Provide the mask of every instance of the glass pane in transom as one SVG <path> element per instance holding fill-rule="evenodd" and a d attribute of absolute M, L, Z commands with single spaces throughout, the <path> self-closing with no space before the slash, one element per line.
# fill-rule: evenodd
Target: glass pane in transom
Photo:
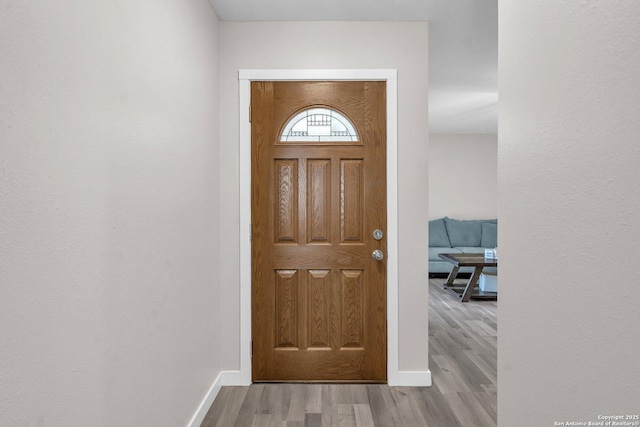
<path fill-rule="evenodd" d="M 358 136 L 351 121 L 338 111 L 328 108 L 310 108 L 297 114 L 290 119 L 285 126 L 280 138 L 280 142 L 336 142 L 345 141 L 347 142 L 358 141 Z"/>

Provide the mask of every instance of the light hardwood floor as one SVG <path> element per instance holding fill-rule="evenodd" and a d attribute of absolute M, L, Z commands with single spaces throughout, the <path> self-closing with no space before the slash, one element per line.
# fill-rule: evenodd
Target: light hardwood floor
<path fill-rule="evenodd" d="M 490 301 L 472 301 L 463 304 L 453 295 L 442 289 L 443 279 L 431 279 L 429 285 L 430 304 L 429 317 L 429 367 L 432 373 L 433 387 L 389 387 L 385 385 L 287 384 L 254 384 L 249 387 L 223 387 L 202 423 L 201 427 L 327 427 L 331 426 L 360 427 L 371 426 L 388 427 L 495 427 L 497 415 L 496 391 L 497 311 L 497 303 Z"/>

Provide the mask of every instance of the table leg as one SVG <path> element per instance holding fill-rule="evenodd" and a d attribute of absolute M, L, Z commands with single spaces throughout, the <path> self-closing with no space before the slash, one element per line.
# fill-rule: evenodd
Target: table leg
<path fill-rule="evenodd" d="M 461 302 L 468 302 L 475 287 L 478 282 L 481 273 L 484 267 L 482 266 L 476 266 L 473 273 L 470 278 L 463 293 Z"/>
<path fill-rule="evenodd" d="M 451 287 L 453 286 L 455 278 L 456 278 L 459 270 L 459 266 L 453 266 L 453 267 L 451 271 L 448 276 L 446 283 L 444 284 L 444 288 Z"/>

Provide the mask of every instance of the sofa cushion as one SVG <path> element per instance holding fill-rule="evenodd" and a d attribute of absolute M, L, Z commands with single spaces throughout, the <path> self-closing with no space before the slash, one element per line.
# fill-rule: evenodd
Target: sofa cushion
<path fill-rule="evenodd" d="M 497 245 L 497 223 L 483 222 L 482 225 L 482 231 L 481 246 L 485 248 L 495 248 Z"/>
<path fill-rule="evenodd" d="M 452 249 L 457 249 L 461 251 L 462 253 L 477 254 L 483 254 L 484 256 L 485 247 L 475 246 L 473 247 L 457 247 Z"/>
<path fill-rule="evenodd" d="M 429 221 L 429 247 L 450 247 L 451 245 L 446 231 L 444 219 L 442 218 L 438 219 Z"/>
<path fill-rule="evenodd" d="M 480 246 L 482 233 L 482 221 L 478 220 L 456 220 L 445 216 L 444 220 L 448 237 L 452 247 L 465 246 L 465 247 Z"/>
<path fill-rule="evenodd" d="M 462 251 L 458 249 L 449 247 L 429 247 L 429 261 L 439 261 L 448 262 L 437 256 L 441 253 L 462 253 Z"/>

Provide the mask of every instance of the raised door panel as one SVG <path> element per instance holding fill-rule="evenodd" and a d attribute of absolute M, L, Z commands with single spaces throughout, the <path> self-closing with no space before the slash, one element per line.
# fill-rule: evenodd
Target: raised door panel
<path fill-rule="evenodd" d="M 331 229 L 331 159 L 309 159 L 306 161 L 307 167 L 307 193 L 306 197 L 307 201 L 307 216 L 306 220 L 307 226 L 307 241 L 310 243 L 330 243 Z"/>
<path fill-rule="evenodd" d="M 341 220 L 341 241 L 344 243 L 359 243 L 363 241 L 363 219 L 364 215 L 363 211 L 364 199 L 363 178 L 364 170 L 362 158 L 354 160 L 341 160 L 340 188 Z"/>
<path fill-rule="evenodd" d="M 364 345 L 363 298 L 363 270 L 341 270 L 341 317 L 341 348 L 358 349 L 363 349 Z"/>
<path fill-rule="evenodd" d="M 276 333 L 275 338 L 275 349 L 297 349 L 298 345 L 298 293 L 299 289 L 298 284 L 298 275 L 296 270 L 276 270 L 275 279 L 276 304 L 275 329 Z"/>
<path fill-rule="evenodd" d="M 309 280 L 307 313 L 308 337 L 308 349 L 330 349 L 330 313 L 331 291 L 331 270 L 308 270 L 308 276 Z"/>
<path fill-rule="evenodd" d="M 296 243 L 298 240 L 298 163 L 296 159 L 275 160 L 275 188 L 277 192 L 274 217 L 275 219 L 275 241 L 279 243 Z"/>

